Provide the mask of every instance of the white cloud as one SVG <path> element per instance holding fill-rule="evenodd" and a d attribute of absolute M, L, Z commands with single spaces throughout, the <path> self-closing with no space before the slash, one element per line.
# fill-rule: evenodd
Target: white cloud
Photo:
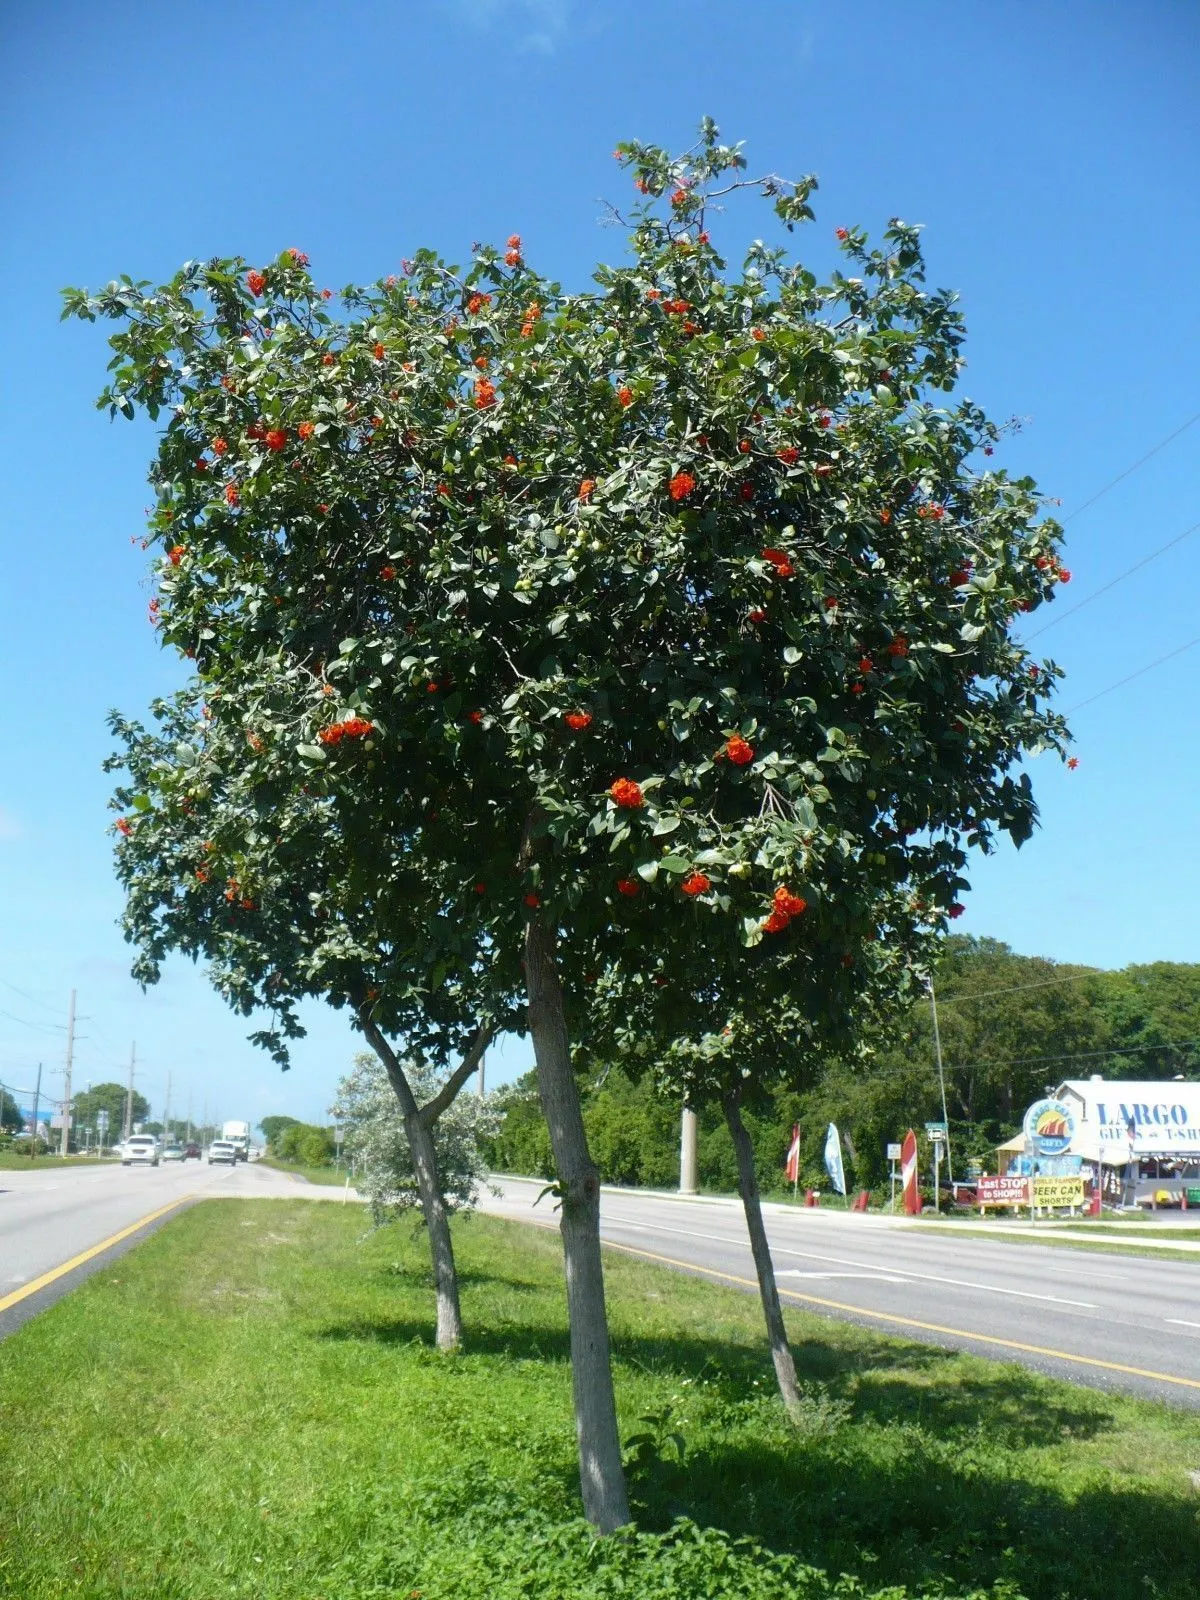
<path fill-rule="evenodd" d="M 442 0 L 471 25 L 481 30 L 490 30 L 501 22 L 510 33 L 518 35 L 516 41 L 521 49 L 542 54 L 552 54 L 566 35 L 575 0 Z"/>

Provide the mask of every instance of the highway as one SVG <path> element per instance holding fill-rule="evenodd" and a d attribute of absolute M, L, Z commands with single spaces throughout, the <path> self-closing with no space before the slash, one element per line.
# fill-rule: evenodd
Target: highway
<path fill-rule="evenodd" d="M 341 1198 L 341 1190 L 299 1183 L 292 1176 L 255 1163 L 232 1167 L 193 1162 L 124 1168 L 115 1163 L 57 1168 L 50 1159 L 28 1171 L 0 1171 L 0 1339 L 70 1288 L 98 1264 L 95 1257 L 81 1262 L 76 1259 L 120 1235 L 115 1248 L 127 1247 L 144 1235 L 138 1227 L 168 1215 L 194 1197 L 286 1197 Z M 29 1293 L 30 1287 L 73 1262 L 71 1270 Z"/>
<path fill-rule="evenodd" d="M 763 1211 L 784 1304 L 860 1323 L 875 1330 L 1025 1365 L 1046 1374 L 1107 1390 L 1121 1390 L 1200 1410 L 1200 1264 L 1160 1251 L 1144 1258 L 978 1236 L 956 1238 L 950 1229 L 910 1220 L 769 1205 Z M 756 1292 L 753 1267 L 740 1203 L 604 1189 L 601 1204 L 602 1237 L 613 1247 Z M 485 1197 L 480 1208 L 528 1223 L 554 1226 L 553 1199 L 548 1195 L 533 1209 L 543 1183 L 507 1178 L 492 1180 L 502 1195 Z"/>
<path fill-rule="evenodd" d="M 784 1303 L 852 1321 L 882 1332 L 1022 1364 L 1048 1374 L 1108 1390 L 1123 1390 L 1200 1410 L 1200 1263 L 1163 1248 L 1140 1256 L 1108 1254 L 994 1237 L 956 1237 L 952 1229 L 922 1222 L 767 1204 L 764 1214 Z M 0 1339 L 79 1281 L 115 1250 L 129 1247 L 182 1205 L 202 1197 L 342 1199 L 342 1189 L 309 1185 L 260 1164 L 212 1168 L 194 1162 L 152 1169 L 111 1166 L 0 1172 Z M 753 1293 L 756 1285 L 740 1203 L 605 1188 L 601 1202 L 602 1236 L 611 1247 Z M 499 1194 L 482 1194 L 481 1209 L 528 1224 L 556 1228 L 552 1196 L 533 1206 L 544 1186 L 539 1180 L 492 1179 Z"/>

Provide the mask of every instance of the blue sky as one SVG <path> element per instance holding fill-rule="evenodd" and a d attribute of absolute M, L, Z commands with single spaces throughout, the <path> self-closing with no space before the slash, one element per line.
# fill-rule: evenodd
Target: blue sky
<path fill-rule="evenodd" d="M 62 1064 L 67 991 L 79 990 L 77 1085 L 121 1075 L 136 1038 L 143 1091 L 160 1107 L 170 1071 L 175 1107 L 257 1118 L 271 1110 L 320 1117 L 356 1044 L 343 1018 L 318 1010 L 287 1077 L 251 1048 L 197 971 L 180 962 L 148 997 L 129 982 L 107 831 L 106 710 L 139 711 L 176 676 L 146 622 L 146 561 L 139 549 L 150 429 L 110 422 L 91 408 L 106 362 L 102 331 L 57 323 L 60 286 L 168 275 L 185 258 L 221 253 L 265 260 L 289 244 L 308 251 L 321 281 L 336 285 L 386 274 L 422 243 L 459 257 L 474 240 L 520 232 L 536 265 L 576 285 L 622 241 L 600 225 L 601 199 L 626 195 L 609 153 L 618 137 L 684 144 L 705 112 L 746 144 L 753 169 L 819 173 L 818 218 L 797 246 L 819 268 L 832 262 L 835 225 L 882 226 L 893 213 L 923 223 L 932 281 L 959 289 L 970 327 L 965 393 L 1023 426 L 999 458 L 1061 499 L 1064 518 L 1200 409 L 1199 9 L 1192 0 L 1008 0 L 998 7 L 941 0 L 860 0 L 852 9 L 797 0 L 665 0 L 350 0 L 338 7 L 301 0 L 110 8 L 48 0 L 0 14 L 0 289 L 10 310 L 0 397 L 0 684 L 0 1079 L 22 1085 Z M 1102 694 L 1075 716 L 1079 770 L 1034 763 L 1044 825 L 1031 845 L 978 864 L 962 930 L 997 935 L 1023 951 L 1108 966 L 1155 959 L 1200 960 L 1200 869 L 1190 841 L 1198 773 L 1196 692 L 1200 645 L 1110 694 L 1101 691 L 1199 634 L 1200 532 L 1051 629 L 1038 644 L 1066 666 L 1065 709 Z M 1057 617 L 1200 518 L 1193 482 L 1200 422 L 1068 524 L 1071 583 Z M 498 1079 L 526 1064 L 517 1044 L 492 1062 Z M 741 216 L 724 225 L 740 244 Z"/>

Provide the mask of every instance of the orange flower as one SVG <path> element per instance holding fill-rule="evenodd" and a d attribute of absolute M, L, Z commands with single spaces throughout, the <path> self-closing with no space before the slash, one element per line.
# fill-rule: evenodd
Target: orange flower
<path fill-rule="evenodd" d="M 225 438 L 217 437 L 212 442 L 211 448 L 216 456 L 220 457 L 224 455 L 229 447 Z"/>
<path fill-rule="evenodd" d="M 481 377 L 475 381 L 475 394 L 474 405 L 476 409 L 487 409 L 495 404 L 496 396 L 495 386 L 490 380 Z"/>
<path fill-rule="evenodd" d="M 580 503 L 588 503 L 596 486 L 596 481 L 592 479 L 586 479 L 581 482 L 578 492 L 578 499 Z"/>
<path fill-rule="evenodd" d="M 327 352 L 322 357 L 322 364 L 326 366 L 332 366 L 335 362 L 335 358 L 333 354 Z"/>
<path fill-rule="evenodd" d="M 696 486 L 696 481 L 693 475 L 685 471 L 681 471 L 671 478 L 669 485 L 670 498 L 677 502 L 687 498 L 694 490 Z"/>
<path fill-rule="evenodd" d="M 775 548 L 768 547 L 761 550 L 761 558 L 773 566 L 776 577 L 783 579 L 794 575 L 794 568 L 790 558 L 786 552 Z"/>
<path fill-rule="evenodd" d="M 129 821 L 125 817 L 121 817 L 116 820 L 115 825 L 117 829 L 123 836 L 127 837 L 131 835 L 133 830 Z"/>
<path fill-rule="evenodd" d="M 751 330 L 752 338 L 757 342 L 762 342 L 766 336 L 764 331 L 758 327 Z"/>
<path fill-rule="evenodd" d="M 807 902 L 801 897 L 793 894 L 787 886 L 781 885 L 774 890 L 773 900 L 774 910 L 790 918 L 802 915 L 807 909 Z"/>
<path fill-rule="evenodd" d="M 640 892 L 640 885 L 637 880 L 623 877 L 616 881 L 616 887 L 623 896 L 634 897 Z"/>
<path fill-rule="evenodd" d="M 777 452 L 778 459 L 786 465 L 794 465 L 799 458 L 799 451 L 796 447 L 788 446 L 781 449 Z"/>
<path fill-rule="evenodd" d="M 182 558 L 186 553 L 186 547 L 181 544 L 177 544 L 172 546 L 169 552 L 169 559 L 172 566 L 177 567 L 180 565 Z"/>
<path fill-rule="evenodd" d="M 707 892 L 712 886 L 711 881 L 704 873 L 696 871 L 685 877 L 680 886 L 682 892 L 690 897 L 695 897 Z"/>
<path fill-rule="evenodd" d="M 539 896 L 533 892 L 529 892 L 523 898 L 524 905 L 531 909 L 537 909 L 540 904 Z"/>
<path fill-rule="evenodd" d="M 593 716 L 590 712 L 573 711 L 564 714 L 564 722 L 574 731 L 582 731 L 592 724 Z"/>
<path fill-rule="evenodd" d="M 761 926 L 766 933 L 775 934 L 782 932 L 790 925 L 790 917 L 774 909 L 762 922 Z"/>
<path fill-rule="evenodd" d="M 224 491 L 227 502 L 230 506 L 238 506 L 240 499 L 240 493 L 238 487 L 234 484 L 227 484 Z"/>
<path fill-rule="evenodd" d="M 504 259 L 505 264 L 511 267 L 517 267 L 521 265 L 521 255 L 519 249 L 511 249 L 506 252 Z"/>
<path fill-rule="evenodd" d="M 247 273 L 247 284 L 252 294 L 256 297 L 260 296 L 265 286 L 266 280 L 264 274 L 256 270 L 252 270 Z"/>
<path fill-rule="evenodd" d="M 468 314 L 475 315 L 491 302 L 491 294 L 476 293 L 470 297 L 467 307 Z"/>
<path fill-rule="evenodd" d="M 480 355 L 474 359 L 474 364 L 478 370 L 485 371 L 489 363 L 486 356 Z"/>
<path fill-rule="evenodd" d="M 373 355 L 375 360 L 379 362 L 383 362 L 385 355 L 385 346 L 381 343 L 376 343 L 373 347 Z"/>
<path fill-rule="evenodd" d="M 738 766 L 744 766 L 749 764 L 753 761 L 755 752 L 748 742 L 739 735 L 733 735 L 726 741 L 725 754 L 731 763 Z"/>
<path fill-rule="evenodd" d="M 279 429 L 272 429 L 265 432 L 264 441 L 268 449 L 275 453 L 283 450 L 287 441 L 286 431 Z"/>
<path fill-rule="evenodd" d="M 309 439 L 313 434 L 315 430 L 315 424 L 310 421 L 306 421 L 299 424 L 297 431 L 300 439 L 305 440 Z"/>
<path fill-rule="evenodd" d="M 624 809 L 639 809 L 645 804 L 641 788 L 635 781 L 619 777 L 611 786 L 608 792 L 617 806 Z"/>
<path fill-rule="evenodd" d="M 634 396 L 632 390 L 627 386 L 622 385 L 617 391 L 617 397 L 619 402 L 622 407 L 627 407 L 632 404 Z"/>
<path fill-rule="evenodd" d="M 515 233 L 508 237 L 506 242 L 509 250 L 520 251 L 522 243 L 521 236 Z"/>

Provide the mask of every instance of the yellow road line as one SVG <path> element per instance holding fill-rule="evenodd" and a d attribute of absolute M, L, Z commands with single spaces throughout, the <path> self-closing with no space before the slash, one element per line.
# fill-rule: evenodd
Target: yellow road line
<path fill-rule="evenodd" d="M 904 1327 L 933 1332 L 1091 1367 L 1199 1390 L 1200 1381 L 1073 1353 L 946 1326 L 799 1293 L 789 1289 L 779 1289 L 780 1295 L 788 1299 Z M 757 1281 L 604 1239 L 605 1247 L 758 1291 Z"/>
<path fill-rule="evenodd" d="M 147 1225 L 196 1197 L 192 1195 L 184 1195 L 146 1215 L 134 1223 L 0 1299 L 0 1313 L 36 1293 L 140 1230 Z"/>

